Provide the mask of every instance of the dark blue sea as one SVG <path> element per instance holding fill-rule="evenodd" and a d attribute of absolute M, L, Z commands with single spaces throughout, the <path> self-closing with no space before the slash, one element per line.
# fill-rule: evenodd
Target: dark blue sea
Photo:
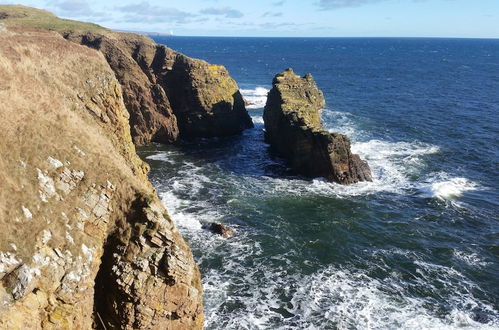
<path fill-rule="evenodd" d="M 234 137 L 184 142 L 177 146 L 153 146 L 140 149 L 140 155 L 152 165 L 151 178 L 180 231 L 191 245 L 203 277 L 206 329 L 499 329 L 499 40 L 445 39 L 395 39 L 154 37 L 158 41 L 189 56 L 226 66 L 248 101 L 255 128 Z M 374 174 L 374 182 L 342 186 L 318 178 L 311 180 L 298 176 L 286 167 L 285 162 L 271 153 L 263 138 L 262 109 L 274 75 L 289 67 L 302 75 L 310 72 L 325 94 L 327 105 L 322 114 L 325 125 L 330 131 L 347 134 L 351 138 L 353 151 L 369 162 Z M 224 239 L 202 230 L 202 223 L 214 221 L 230 225 L 238 232 L 234 238 Z"/>

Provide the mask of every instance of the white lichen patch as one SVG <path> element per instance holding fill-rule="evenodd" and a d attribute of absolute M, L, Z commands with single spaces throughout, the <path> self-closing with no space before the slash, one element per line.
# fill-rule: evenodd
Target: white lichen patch
<path fill-rule="evenodd" d="M 43 229 L 42 234 L 41 240 L 42 244 L 46 244 L 52 237 L 52 233 L 48 230 L 44 230 Z"/>
<path fill-rule="evenodd" d="M 86 246 L 85 244 L 82 244 L 81 247 L 83 254 L 87 259 L 87 260 L 89 263 L 93 261 L 94 255 L 95 250 Z"/>
<path fill-rule="evenodd" d="M 57 195 L 53 179 L 39 169 L 37 168 L 39 184 L 40 190 L 39 191 L 40 199 L 44 202 L 48 202 L 48 198 L 50 198 Z"/>
<path fill-rule="evenodd" d="M 71 244 L 74 244 L 74 240 L 72 236 L 69 234 L 70 233 L 66 231 L 65 236 L 66 240 Z"/>
<path fill-rule="evenodd" d="M 49 156 L 47 160 L 52 168 L 55 169 L 59 168 L 63 166 L 63 163 L 59 160 Z"/>
<path fill-rule="evenodd" d="M 86 155 L 84 151 L 83 151 L 78 147 L 76 145 L 72 147 L 76 150 L 76 151 L 78 155 L 83 156 L 85 156 Z"/>
<path fill-rule="evenodd" d="M 22 210 L 23 214 L 24 214 L 25 218 L 30 219 L 34 218 L 33 217 L 32 213 L 31 212 L 28 208 L 23 205 L 21 206 Z"/>
<path fill-rule="evenodd" d="M 29 290 L 31 284 L 32 284 L 34 277 L 37 273 L 35 270 L 24 264 L 23 263 L 15 272 L 14 277 L 13 281 L 14 281 L 13 285 L 11 289 L 12 295 L 15 300 L 22 298 Z"/>
<path fill-rule="evenodd" d="M 4 253 L 5 252 L 0 252 L 0 279 L 4 272 L 8 272 L 10 270 L 14 268 L 21 263 L 21 260 L 17 259 L 14 254 L 8 252 Z"/>

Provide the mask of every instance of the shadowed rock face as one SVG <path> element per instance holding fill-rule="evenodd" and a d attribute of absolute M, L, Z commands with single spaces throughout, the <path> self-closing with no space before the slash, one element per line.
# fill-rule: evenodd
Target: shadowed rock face
<path fill-rule="evenodd" d="M 245 129 L 253 127 L 252 121 L 246 110 L 244 101 L 236 83 L 229 75 L 225 67 L 218 65 L 212 65 L 200 60 L 191 59 L 181 54 L 176 53 L 175 61 L 164 77 L 163 85 L 167 89 L 170 101 L 178 120 L 178 124 L 181 136 L 189 138 L 194 137 L 206 137 L 225 136 L 238 134 Z"/>
<path fill-rule="evenodd" d="M 254 126 L 245 108 L 244 102 L 237 85 L 223 66 L 213 65 L 201 60 L 192 59 L 161 45 L 156 44 L 150 39 L 139 35 L 109 32 L 104 33 L 86 32 L 81 33 L 67 32 L 63 35 L 70 40 L 96 49 L 102 52 L 122 85 L 125 104 L 130 114 L 130 123 L 132 136 L 136 145 L 143 145 L 151 142 L 170 143 L 176 141 L 179 136 L 186 138 L 224 136 L 238 134 L 243 130 Z"/>
<path fill-rule="evenodd" d="M 321 110 L 326 104 L 322 93 L 317 87 L 311 75 L 300 77 L 294 73 L 291 68 L 283 72 L 276 75 L 273 81 L 273 87 L 269 93 L 264 111 L 265 133 L 265 138 L 275 152 L 285 157 L 293 169 L 303 175 L 310 177 L 324 177 L 330 181 L 342 184 L 349 184 L 361 181 L 372 181 L 371 172 L 367 162 L 361 160 L 359 156 L 351 153 L 349 140 L 347 136 L 326 131 L 321 122 Z"/>

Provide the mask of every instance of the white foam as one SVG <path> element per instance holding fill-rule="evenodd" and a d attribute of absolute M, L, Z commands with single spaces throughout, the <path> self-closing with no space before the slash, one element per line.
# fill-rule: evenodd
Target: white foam
<path fill-rule="evenodd" d="M 475 183 L 465 178 L 459 177 L 457 178 L 449 178 L 451 179 L 438 180 L 434 182 L 424 183 L 419 187 L 418 192 L 422 197 L 427 198 L 436 198 L 442 200 L 446 200 L 462 196 L 463 192 L 477 190 L 479 186 Z"/>
<path fill-rule="evenodd" d="M 458 260 L 462 261 L 470 266 L 475 267 L 483 267 L 488 265 L 489 263 L 484 260 L 474 252 L 470 252 L 462 251 L 455 249 L 453 253 L 454 258 L 458 259 Z"/>
<path fill-rule="evenodd" d="M 187 212 L 183 212 L 184 201 L 176 197 L 174 193 L 170 192 L 163 192 L 159 194 L 159 195 L 163 203 L 167 209 L 169 214 L 177 226 L 189 230 L 201 230 L 202 226 L 201 222 L 193 215 Z"/>
<path fill-rule="evenodd" d="M 251 117 L 254 124 L 264 124 L 264 121 L 262 116 L 260 116 L 252 115 Z"/>
<path fill-rule="evenodd" d="M 172 155 L 176 153 L 172 152 L 158 152 L 158 153 L 151 155 L 147 156 L 146 159 L 160 161 L 167 162 L 171 164 L 173 164 L 176 162 L 172 159 Z"/>
<path fill-rule="evenodd" d="M 265 105 L 267 99 L 267 95 L 269 91 L 270 90 L 264 87 L 259 86 L 253 89 L 240 89 L 240 91 L 244 98 L 249 104 L 245 107 L 248 109 L 256 109 L 263 108 Z"/>
<path fill-rule="evenodd" d="M 224 263 L 223 270 L 217 271 L 212 269 L 204 275 L 204 293 L 207 306 L 205 326 L 214 329 L 324 329 L 337 328 L 380 329 L 391 328 L 414 329 L 455 329 L 459 328 L 492 329 L 499 325 L 499 320 L 493 306 L 485 304 L 474 297 L 472 291 L 477 289 L 475 285 L 454 269 L 423 262 L 415 262 L 418 268 L 419 278 L 409 283 L 399 276 L 393 275 L 381 279 L 370 277 L 364 270 L 352 269 L 340 269 L 333 266 L 329 266 L 310 275 L 297 274 L 279 267 L 271 269 L 262 262 L 260 254 L 256 254 L 254 267 L 244 270 L 232 268 L 239 267 L 237 262 Z M 438 312 L 432 298 L 414 294 L 410 291 L 416 286 L 422 291 L 433 290 L 442 294 L 450 306 L 444 315 Z M 472 310 L 486 311 L 490 318 L 485 325 L 474 320 Z M 224 305 L 233 301 L 239 308 L 228 312 Z M 230 252 L 226 260 L 233 260 L 244 255 Z M 446 283 L 452 283 L 448 290 L 437 287 Z M 240 279 L 230 278 L 237 273 Z M 434 282 L 422 280 L 431 277 Z M 279 310 L 286 312 L 286 317 Z"/>

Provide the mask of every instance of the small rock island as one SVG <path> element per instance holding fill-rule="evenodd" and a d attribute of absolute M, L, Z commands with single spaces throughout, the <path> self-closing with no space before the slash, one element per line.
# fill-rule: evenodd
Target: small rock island
<path fill-rule="evenodd" d="M 295 74 L 292 69 L 288 69 L 274 76 L 272 89 L 269 93 L 264 110 L 265 138 L 274 152 L 286 158 L 289 164 L 297 173 L 309 177 L 323 177 L 330 181 L 345 185 L 365 181 L 373 181 L 369 165 L 356 154 L 352 154 L 348 137 L 342 134 L 331 133 L 324 129 L 321 120 L 321 111 L 325 105 L 323 93 L 319 90 L 310 73 L 302 77 Z"/>

